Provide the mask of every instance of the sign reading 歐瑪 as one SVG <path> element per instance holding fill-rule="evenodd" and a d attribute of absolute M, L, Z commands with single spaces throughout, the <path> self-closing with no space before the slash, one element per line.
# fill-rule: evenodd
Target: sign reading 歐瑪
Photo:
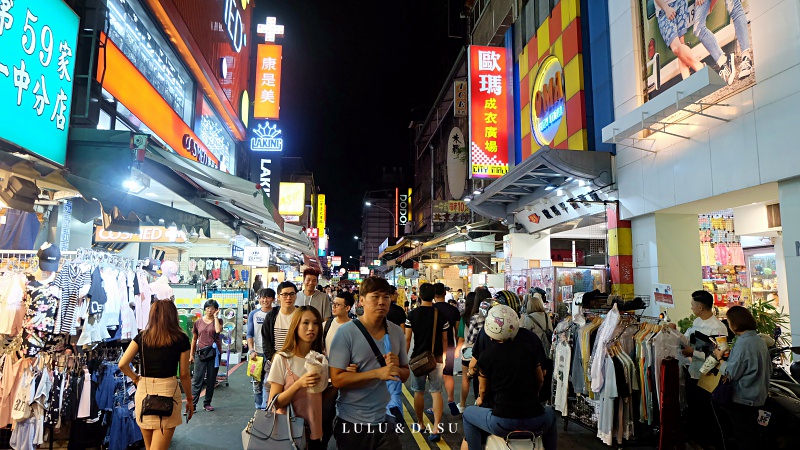
<path fill-rule="evenodd" d="M 66 150 L 72 95 L 72 89 L 79 16 L 61 0 L 0 0 L 0 105 L 0 122 L 4 125 L 0 130 L 0 138 L 10 142 L 59 165 L 65 165 Z"/>
<path fill-rule="evenodd" d="M 506 75 L 507 53 L 506 49 L 501 47 L 469 46 L 469 74 L 470 134 L 471 140 L 469 152 L 470 156 L 470 178 L 499 178 L 508 172 L 509 159 L 508 150 L 508 109 L 509 83 Z"/>

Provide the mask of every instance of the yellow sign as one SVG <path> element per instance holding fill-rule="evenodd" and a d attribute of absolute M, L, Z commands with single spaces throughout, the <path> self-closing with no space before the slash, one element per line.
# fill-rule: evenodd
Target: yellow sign
<path fill-rule="evenodd" d="M 325 194 L 318 194 L 317 203 L 317 227 L 319 230 L 319 238 L 323 240 L 326 236 L 325 232 L 326 222 L 326 211 Z"/>
<path fill-rule="evenodd" d="M 299 216 L 303 214 L 305 205 L 305 183 L 297 183 L 281 182 L 280 185 L 279 208 L 279 213 L 284 216 Z"/>
<path fill-rule="evenodd" d="M 155 226 L 140 226 L 140 233 L 136 234 L 125 232 L 116 232 L 108 231 L 103 228 L 98 226 L 95 232 L 95 242 L 102 242 L 151 243 L 184 243 L 187 241 L 185 233 L 181 230 Z"/>

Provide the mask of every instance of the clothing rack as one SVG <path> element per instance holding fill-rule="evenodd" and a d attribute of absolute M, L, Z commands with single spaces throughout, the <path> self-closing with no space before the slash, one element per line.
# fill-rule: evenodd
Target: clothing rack
<path fill-rule="evenodd" d="M 31 251 L 19 250 L 2 250 L 0 253 L 0 271 L 10 271 L 24 273 L 32 273 L 39 269 L 39 260 L 37 255 L 38 251 L 30 250 Z M 61 253 L 61 258 L 60 265 L 72 260 L 77 256 L 77 251 L 66 251 Z"/>

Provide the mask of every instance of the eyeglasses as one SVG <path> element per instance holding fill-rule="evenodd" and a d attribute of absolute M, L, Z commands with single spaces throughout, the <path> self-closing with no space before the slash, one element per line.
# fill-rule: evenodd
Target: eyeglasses
<path fill-rule="evenodd" d="M 296 297 L 298 293 L 294 292 L 290 292 L 292 293 L 281 293 L 277 295 L 282 298 L 287 298 Z"/>

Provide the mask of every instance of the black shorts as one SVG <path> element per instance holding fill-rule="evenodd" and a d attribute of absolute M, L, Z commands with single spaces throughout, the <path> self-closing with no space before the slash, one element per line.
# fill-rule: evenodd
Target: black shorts
<path fill-rule="evenodd" d="M 446 353 L 446 358 L 445 365 L 443 371 L 443 376 L 453 376 L 454 372 L 454 363 L 455 347 L 450 345 Z"/>

